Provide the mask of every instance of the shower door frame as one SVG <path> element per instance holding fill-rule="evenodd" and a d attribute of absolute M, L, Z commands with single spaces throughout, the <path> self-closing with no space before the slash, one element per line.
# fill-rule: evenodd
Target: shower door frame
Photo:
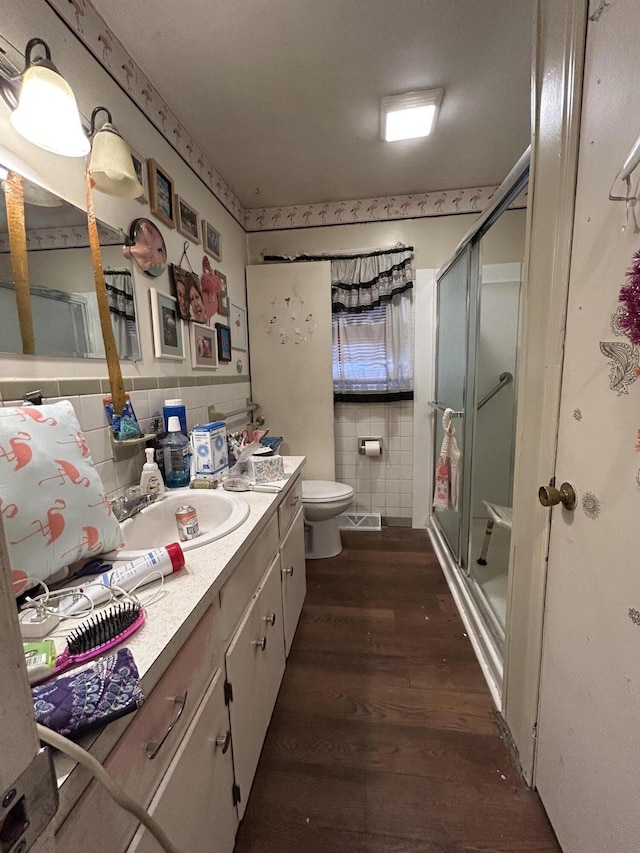
<path fill-rule="evenodd" d="M 438 290 L 438 314 L 440 302 L 440 282 L 464 253 L 469 251 L 466 315 L 466 345 L 463 416 L 457 420 L 462 421 L 463 451 L 461 478 L 461 513 L 457 552 L 454 553 L 436 513 L 432 511 L 427 524 L 427 530 L 481 666 L 497 708 L 501 709 L 504 668 L 503 653 L 504 637 L 496 629 L 495 622 L 481 596 L 472 588 L 475 582 L 469 573 L 469 558 L 472 493 L 471 484 L 476 406 L 475 391 L 477 344 L 480 322 L 480 240 L 527 185 L 529 173 L 531 149 L 528 148 L 509 173 L 494 195 L 489 206 L 485 209 L 461 241 L 450 259 L 436 274 Z M 436 317 L 436 405 L 446 406 L 448 401 L 438 399 L 438 358 L 439 322 Z M 435 419 L 441 415 L 440 409 L 434 407 Z M 436 462 L 439 449 L 436 442 L 435 450 Z"/>

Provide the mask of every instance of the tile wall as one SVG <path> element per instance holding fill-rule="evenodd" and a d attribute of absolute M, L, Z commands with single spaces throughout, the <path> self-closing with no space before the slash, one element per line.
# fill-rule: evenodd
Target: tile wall
<path fill-rule="evenodd" d="M 350 511 L 377 511 L 391 523 L 411 525 L 413 497 L 413 401 L 384 404 L 336 404 L 334 408 L 334 422 L 336 457 L 336 480 L 355 487 L 355 498 Z M 382 436 L 382 453 L 380 457 L 366 457 L 358 453 L 358 436 Z"/>
<path fill-rule="evenodd" d="M 24 391 L 42 388 L 45 394 L 44 403 L 52 403 L 62 399 L 71 400 L 90 449 L 92 458 L 109 498 L 122 493 L 128 486 L 138 484 L 144 460 L 144 444 L 113 448 L 103 402 L 105 390 L 100 390 L 105 380 L 61 380 L 29 381 L 29 387 L 17 392 L 23 382 L 0 382 L 3 406 L 21 404 Z M 207 407 L 213 405 L 219 410 L 229 412 L 244 406 L 251 390 L 248 382 L 237 381 L 221 384 L 192 384 L 194 380 L 189 377 L 176 377 L 173 381 L 183 381 L 191 384 L 177 384 L 172 387 L 158 388 L 158 378 L 135 379 L 135 385 L 150 385 L 155 387 L 133 389 L 127 388 L 141 429 L 148 432 L 150 420 L 155 414 L 161 414 L 165 399 L 182 398 L 187 409 L 187 423 L 190 430 L 195 424 L 208 422 Z M 229 421 L 229 428 L 244 426 L 247 417 L 241 415 Z"/>

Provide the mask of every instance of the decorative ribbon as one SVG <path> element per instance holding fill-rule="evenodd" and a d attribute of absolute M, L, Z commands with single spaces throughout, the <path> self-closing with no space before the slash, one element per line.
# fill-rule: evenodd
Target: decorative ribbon
<path fill-rule="evenodd" d="M 29 282 L 25 220 L 23 178 L 18 174 L 10 170 L 8 176 L 4 182 L 5 195 L 10 249 L 15 288 L 16 301 L 22 344 L 22 352 L 26 355 L 35 355 L 35 337 L 33 323 Z"/>
<path fill-rule="evenodd" d="M 93 182 L 89 174 L 87 161 L 86 176 L 86 197 L 89 239 L 93 267 L 98 308 L 107 364 L 114 413 L 121 415 L 125 406 L 126 398 L 123 378 L 112 325 L 101 255 L 97 224 L 94 207 L 92 190 Z"/>

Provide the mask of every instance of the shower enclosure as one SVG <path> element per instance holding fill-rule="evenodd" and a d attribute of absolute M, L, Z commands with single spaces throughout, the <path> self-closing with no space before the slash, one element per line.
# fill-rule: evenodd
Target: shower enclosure
<path fill-rule="evenodd" d="M 517 409 L 516 388 L 520 295 L 524 247 L 529 150 L 514 167 L 447 264 L 437 274 L 437 321 L 435 399 L 431 404 L 435 419 L 435 454 L 437 462 L 444 435 L 442 417 L 445 409 L 452 409 L 456 441 L 461 452 L 457 503 L 444 510 L 434 510 L 428 522 L 429 534 L 466 625 L 495 700 L 499 704 L 502 680 L 502 652 L 508 621 L 507 609 L 516 413 Z"/>

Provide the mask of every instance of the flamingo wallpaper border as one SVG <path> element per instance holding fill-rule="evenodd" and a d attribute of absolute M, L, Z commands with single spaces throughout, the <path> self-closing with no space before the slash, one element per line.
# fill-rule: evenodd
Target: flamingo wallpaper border
<path fill-rule="evenodd" d="M 475 213 L 481 212 L 497 188 L 493 186 L 442 190 L 398 196 L 305 204 L 281 207 L 247 209 L 205 155 L 195 139 L 190 135 L 88 0 L 44 0 L 89 50 L 97 61 L 137 106 L 187 165 L 246 232 L 298 229 L 312 227 Z"/>

